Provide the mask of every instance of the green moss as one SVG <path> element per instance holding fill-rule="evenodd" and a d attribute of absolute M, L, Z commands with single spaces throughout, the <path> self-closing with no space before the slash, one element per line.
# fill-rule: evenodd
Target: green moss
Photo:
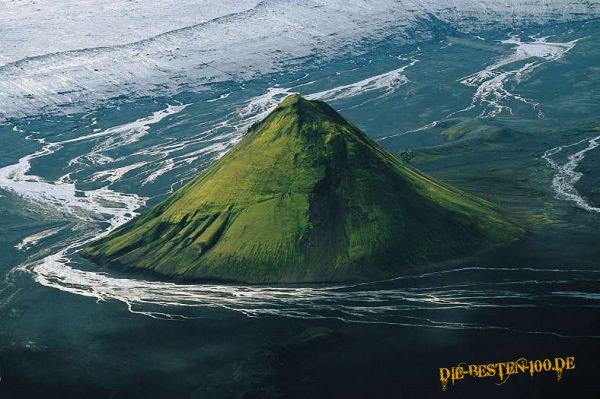
<path fill-rule="evenodd" d="M 81 254 L 102 264 L 136 267 L 183 278 L 207 278 L 255 282 L 326 281 L 376 278 L 399 272 L 406 267 L 465 256 L 518 238 L 523 232 L 489 202 L 462 192 L 419 172 L 377 145 L 323 102 L 306 100 L 298 96 L 289 96 L 264 120 L 253 127 L 236 147 L 165 201 L 108 236 L 92 243 Z"/>

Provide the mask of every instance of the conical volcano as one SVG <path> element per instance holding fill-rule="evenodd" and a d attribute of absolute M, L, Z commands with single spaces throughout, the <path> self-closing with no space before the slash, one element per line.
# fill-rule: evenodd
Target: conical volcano
<path fill-rule="evenodd" d="M 393 275 L 409 267 L 462 257 L 517 239 L 523 232 L 486 200 L 465 193 L 419 172 L 379 146 L 325 103 L 290 95 L 261 122 L 253 126 L 235 148 L 163 202 L 83 250 L 82 255 L 101 264 L 146 269 L 165 275 L 187 279 L 212 279 L 255 283 L 363 280 Z"/>

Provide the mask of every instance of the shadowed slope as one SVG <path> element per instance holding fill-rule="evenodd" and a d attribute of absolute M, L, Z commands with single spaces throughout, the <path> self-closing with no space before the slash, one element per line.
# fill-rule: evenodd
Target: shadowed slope
<path fill-rule="evenodd" d="M 99 263 L 147 269 L 170 276 L 232 280 L 247 282 L 284 282 L 352 280 L 374 278 L 398 273 L 405 267 L 464 256 L 519 238 L 522 230 L 506 219 L 487 201 L 471 196 L 420 173 L 377 145 L 323 102 L 306 100 L 296 95 L 288 96 L 266 119 L 252 127 L 240 143 L 221 159 L 166 200 L 107 236 L 86 247 L 81 254 Z"/>

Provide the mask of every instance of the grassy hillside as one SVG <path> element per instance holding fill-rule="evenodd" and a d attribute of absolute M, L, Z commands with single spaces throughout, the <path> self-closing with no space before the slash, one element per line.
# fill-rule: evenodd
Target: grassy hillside
<path fill-rule="evenodd" d="M 374 278 L 397 273 L 406 267 L 465 256 L 518 238 L 523 231 L 507 219 L 488 201 L 469 195 L 420 173 L 377 145 L 323 102 L 309 101 L 295 95 L 286 98 L 266 119 L 252 127 L 241 142 L 225 156 L 162 203 L 82 251 L 83 255 L 102 264 L 148 269 L 165 275 L 196 279 L 205 278 L 255 282 L 284 282 L 350 280 Z"/>

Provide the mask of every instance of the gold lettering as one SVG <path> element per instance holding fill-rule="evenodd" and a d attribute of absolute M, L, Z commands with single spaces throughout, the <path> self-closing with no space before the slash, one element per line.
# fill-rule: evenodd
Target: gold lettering
<path fill-rule="evenodd" d="M 469 365 L 468 370 L 469 375 L 475 377 L 477 373 L 477 365 Z"/>
<path fill-rule="evenodd" d="M 526 368 L 527 368 L 527 361 L 525 358 L 521 358 L 516 361 L 516 368 L 517 368 L 516 372 L 524 373 Z"/>
<path fill-rule="evenodd" d="M 507 362 L 506 365 L 506 372 L 508 375 L 515 374 L 515 363 L 513 362 Z"/>
<path fill-rule="evenodd" d="M 479 365 L 478 370 L 478 377 L 482 378 L 483 377 L 487 377 L 486 370 L 486 366 L 484 365 Z"/>
<path fill-rule="evenodd" d="M 532 377 L 535 371 L 534 368 L 534 363 L 533 361 L 529 361 L 529 366 L 530 374 Z"/>
<path fill-rule="evenodd" d="M 508 371 L 507 363 L 498 363 L 498 364 L 500 383 L 496 383 L 496 385 L 501 385 L 505 383 L 508 379 L 510 375 L 510 374 Z M 503 374 L 502 369 L 503 366 L 505 366 L 505 369 L 504 369 L 506 373 L 505 375 Z"/>
<path fill-rule="evenodd" d="M 447 368 L 440 368 L 440 379 L 442 386 L 442 391 L 444 391 L 447 389 L 448 377 L 449 379 L 451 373 L 449 369 Z"/>
<path fill-rule="evenodd" d="M 455 368 L 453 368 L 455 372 L 454 375 L 456 376 L 453 378 L 458 379 L 464 379 L 464 375 L 466 374 L 461 363 Z"/>
<path fill-rule="evenodd" d="M 551 363 L 550 359 L 545 359 L 543 362 L 543 367 L 544 371 L 551 371 L 552 367 L 552 361 Z"/>
<path fill-rule="evenodd" d="M 499 371 L 498 375 L 501 381 L 503 380 L 503 373 L 502 366 L 505 364 L 501 363 L 497 363 L 496 365 L 498 366 L 498 373 Z"/>
<path fill-rule="evenodd" d="M 447 389 L 449 380 L 454 385 L 455 380 L 459 380 L 464 379 L 466 374 L 472 377 L 481 378 L 498 376 L 499 380 L 495 385 L 502 385 L 514 374 L 525 373 L 525 370 L 529 369 L 530 375 L 544 371 L 555 371 L 557 376 L 557 381 L 561 381 L 564 370 L 575 369 L 575 360 L 573 356 L 568 357 L 558 357 L 553 359 L 533 360 L 528 360 L 524 358 L 520 358 L 514 361 L 498 363 L 480 364 L 476 365 L 472 364 L 460 363 L 454 367 L 448 368 L 439 368 L 442 391 Z"/>
<path fill-rule="evenodd" d="M 555 358 L 555 363 L 554 370 L 556 371 L 557 375 L 557 381 L 560 381 L 562 377 L 562 372 L 565 367 L 566 363 L 564 359 L 560 358 Z M 560 366 L 559 364 L 560 361 Z"/>
<path fill-rule="evenodd" d="M 567 357 L 565 358 L 566 362 L 566 369 L 575 369 L 574 358 L 575 357 Z"/>

